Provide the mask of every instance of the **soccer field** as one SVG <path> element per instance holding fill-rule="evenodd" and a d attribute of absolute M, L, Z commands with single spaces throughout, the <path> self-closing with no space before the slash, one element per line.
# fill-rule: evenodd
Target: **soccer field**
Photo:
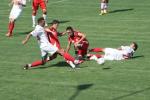
<path fill-rule="evenodd" d="M 99 65 L 94 61 L 87 61 L 80 65 L 81 68 L 76 70 L 71 69 L 68 64 L 65 63 L 62 57 L 58 57 L 58 58 L 38 68 L 27 70 L 23 70 L 23 66 L 27 63 L 30 63 L 36 60 L 40 59 L 40 50 L 38 46 L 37 42 L 33 37 L 26 46 L 22 45 L 22 41 L 28 33 L 32 30 L 31 11 L 31 2 L 27 2 L 27 4 L 18 20 L 17 20 L 14 32 L 14 36 L 10 38 L 5 37 L 5 33 L 7 32 L 8 20 L 9 13 L 11 8 L 8 6 L 9 0 L 1 0 L 0 7 L 0 100 L 150 100 L 150 31 L 150 0 L 110 0 L 109 7 L 110 13 L 106 15 L 102 16 L 99 15 L 99 0 L 49 0 L 48 7 L 48 22 L 50 23 L 53 19 L 57 19 L 63 22 L 59 27 L 59 32 L 64 31 L 67 26 L 72 26 L 86 34 L 88 39 L 90 43 L 90 48 L 97 47 L 118 47 L 121 45 L 127 45 L 134 41 L 138 43 L 139 47 L 135 54 L 133 59 L 124 61 L 106 61 L 104 65 Z M 67 44 L 67 36 L 59 37 L 62 47 L 65 48 Z M 40 8 L 37 17 L 40 17 L 42 14 Z M 70 52 L 73 56 L 74 54 L 73 47 Z"/>

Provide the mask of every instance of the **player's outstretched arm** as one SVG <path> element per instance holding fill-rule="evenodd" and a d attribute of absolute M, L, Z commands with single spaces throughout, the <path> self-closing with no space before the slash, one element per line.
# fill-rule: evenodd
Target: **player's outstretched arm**
<path fill-rule="evenodd" d="M 22 42 L 22 44 L 26 44 L 29 40 L 32 34 L 30 33 L 29 33 Z"/>
<path fill-rule="evenodd" d="M 66 50 L 66 52 L 69 52 L 71 46 L 71 42 L 69 40 Z"/>

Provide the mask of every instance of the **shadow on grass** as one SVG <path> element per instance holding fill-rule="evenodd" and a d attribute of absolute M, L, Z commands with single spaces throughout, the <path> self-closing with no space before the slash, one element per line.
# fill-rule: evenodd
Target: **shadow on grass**
<path fill-rule="evenodd" d="M 111 11 L 108 13 L 113 13 L 122 12 L 134 10 L 135 9 L 132 8 L 128 9 L 120 9 Z"/>
<path fill-rule="evenodd" d="M 26 35 L 30 33 L 32 30 L 24 32 L 18 32 L 13 35 L 15 36 Z"/>
<path fill-rule="evenodd" d="M 76 90 L 74 94 L 68 99 L 71 100 L 75 100 L 75 99 L 79 94 L 81 91 L 88 89 L 92 86 L 94 85 L 92 84 L 81 84 L 83 85 L 78 85 L 76 88 Z"/>
<path fill-rule="evenodd" d="M 124 95 L 117 97 L 111 100 L 120 100 L 127 97 L 137 94 L 147 91 L 149 91 L 150 89 L 150 87 L 137 91 Z"/>
<path fill-rule="evenodd" d="M 144 55 L 141 55 L 137 56 L 133 56 L 132 59 L 134 59 L 144 57 Z"/>
<path fill-rule="evenodd" d="M 59 21 L 60 24 L 63 24 L 71 21 L 68 20 L 65 20 L 63 21 Z M 52 23 L 53 22 L 49 22 L 48 25 L 51 25 Z"/>

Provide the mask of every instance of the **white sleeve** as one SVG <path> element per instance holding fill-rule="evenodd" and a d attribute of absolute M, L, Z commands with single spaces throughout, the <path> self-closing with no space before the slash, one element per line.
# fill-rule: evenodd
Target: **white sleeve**
<path fill-rule="evenodd" d="M 26 0 L 22 0 L 22 4 L 25 5 L 26 5 Z"/>
<path fill-rule="evenodd" d="M 37 33 L 36 30 L 33 30 L 30 34 L 35 37 L 37 37 Z"/>

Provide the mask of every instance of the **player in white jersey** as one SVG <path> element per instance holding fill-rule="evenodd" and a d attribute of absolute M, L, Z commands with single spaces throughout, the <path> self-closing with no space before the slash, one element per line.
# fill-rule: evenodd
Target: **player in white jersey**
<path fill-rule="evenodd" d="M 48 54 L 51 54 L 52 55 L 56 53 L 61 54 L 64 58 L 65 60 L 69 61 L 70 66 L 73 68 L 75 68 L 75 64 L 78 64 L 78 61 L 77 61 L 70 55 L 66 52 L 63 51 L 65 50 L 60 49 L 53 45 L 49 42 L 44 29 L 45 23 L 45 21 L 43 17 L 42 17 L 38 19 L 38 24 L 32 32 L 28 34 L 24 40 L 21 42 L 24 44 L 26 44 L 30 38 L 32 36 L 36 37 L 38 41 L 38 43 L 40 47 L 42 59 L 42 65 L 46 63 L 48 59 Z M 26 64 L 28 65 L 24 66 L 24 69 L 28 69 L 30 65 Z"/>
<path fill-rule="evenodd" d="M 109 0 L 99 0 L 101 1 L 100 6 L 100 14 L 98 15 L 103 15 L 107 13 L 108 13 L 108 4 Z"/>
<path fill-rule="evenodd" d="M 132 58 L 135 51 L 137 50 L 138 46 L 135 42 L 133 42 L 129 45 L 131 46 L 121 46 L 121 47 L 116 49 L 114 48 L 95 48 L 88 50 L 91 52 L 104 52 L 104 55 L 98 54 L 88 54 L 89 58 L 89 59 L 94 60 L 98 60 L 98 58 L 104 58 L 104 60 L 122 60 Z"/>
<path fill-rule="evenodd" d="M 19 17 L 21 13 L 24 6 L 26 6 L 26 0 L 12 0 L 11 4 L 13 5 L 13 6 L 10 13 L 9 18 L 8 31 L 6 35 L 8 37 L 12 36 L 12 34 L 15 24 L 16 19 Z"/>

